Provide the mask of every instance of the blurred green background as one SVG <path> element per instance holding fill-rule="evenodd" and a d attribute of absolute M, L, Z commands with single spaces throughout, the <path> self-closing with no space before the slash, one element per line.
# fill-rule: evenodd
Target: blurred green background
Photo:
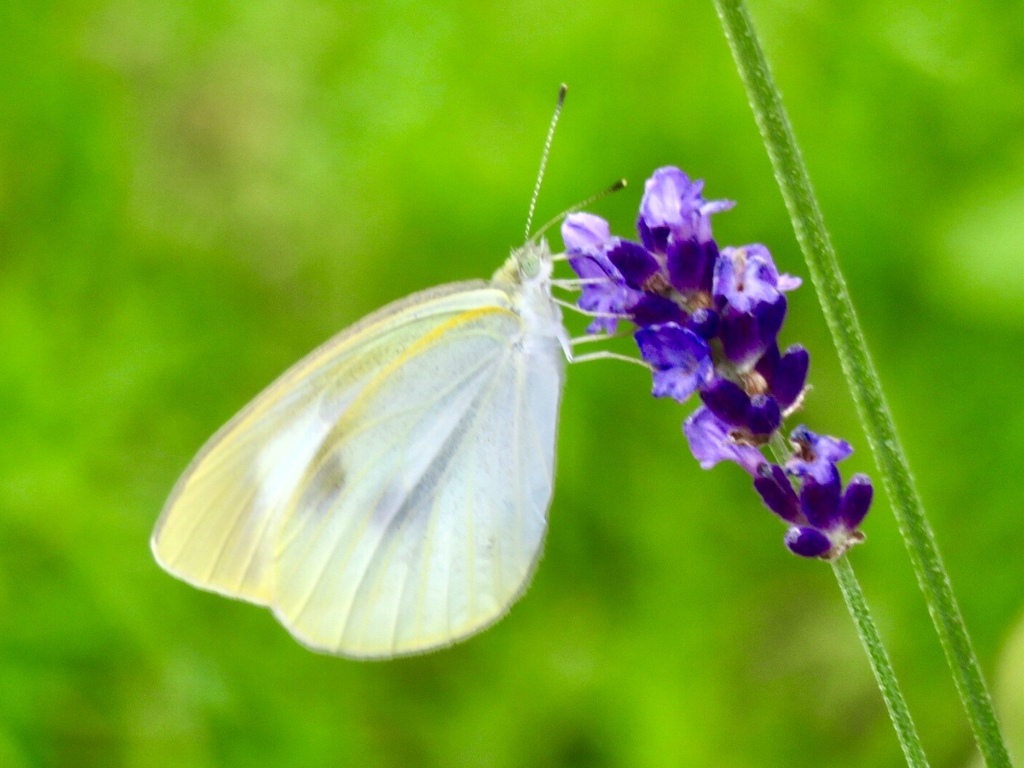
<path fill-rule="evenodd" d="M 360 663 L 308 653 L 265 610 L 199 592 L 161 572 L 150 557 L 147 537 L 172 484 L 207 437 L 294 360 L 368 311 L 421 287 L 490 274 L 518 242 L 557 84 L 572 86 L 539 205 L 541 220 L 625 175 L 633 185 L 594 207 L 628 235 L 647 173 L 675 163 L 739 206 L 715 220 L 719 243 L 766 242 L 785 271 L 807 275 L 710 2 L 434 2 L 6 0 L 0 4 L 0 766 L 900 766 L 902 756 L 829 568 L 788 555 L 780 526 L 762 507 L 738 467 L 697 468 L 678 429 L 688 409 L 648 397 L 649 379 L 633 366 L 597 363 L 571 369 L 561 422 L 558 477 L 545 558 L 527 595 L 498 626 L 448 651 L 393 662 Z M 1017 750 L 1024 760 L 1024 610 L 1020 455 L 1024 452 L 1024 7 L 1010 2 L 759 0 L 752 8 L 775 68 L 974 640 Z M 880 496 L 854 558 L 935 766 L 969 766 L 974 746 L 885 498 Z M 852 440 L 859 450 L 843 470 L 875 472 L 810 286 L 792 295 L 784 343 L 803 342 L 814 355 L 806 423 Z"/>

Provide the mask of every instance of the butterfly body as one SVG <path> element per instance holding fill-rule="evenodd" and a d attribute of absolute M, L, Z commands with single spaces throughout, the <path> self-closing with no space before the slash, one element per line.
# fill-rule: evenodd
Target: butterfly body
<path fill-rule="evenodd" d="M 541 552 L 552 491 L 558 412 L 569 346 L 561 314 L 550 293 L 551 257 L 544 243 L 516 250 L 491 280 L 444 285 L 400 300 L 363 319 L 294 365 L 210 439 L 175 486 L 152 536 L 152 550 L 163 568 L 198 587 L 267 606 L 298 640 L 316 650 L 361 658 L 383 658 L 426 651 L 455 642 L 495 622 L 525 590 Z"/>

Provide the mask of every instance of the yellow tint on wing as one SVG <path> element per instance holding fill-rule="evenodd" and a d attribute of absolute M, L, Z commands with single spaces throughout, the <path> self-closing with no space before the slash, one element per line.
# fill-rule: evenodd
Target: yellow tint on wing
<path fill-rule="evenodd" d="M 505 294 L 479 281 L 444 286 L 414 295 L 386 307 L 339 334 L 292 367 L 213 436 L 194 459 L 176 485 L 154 530 L 150 545 L 158 562 L 168 571 L 198 587 L 265 605 L 271 602 L 270 564 L 278 516 L 323 440 L 362 388 L 402 351 L 418 343 L 436 327 L 465 312 L 504 302 Z"/>

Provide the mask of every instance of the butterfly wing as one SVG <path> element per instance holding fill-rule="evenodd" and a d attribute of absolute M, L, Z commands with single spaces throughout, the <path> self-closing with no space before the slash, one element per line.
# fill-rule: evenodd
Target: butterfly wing
<path fill-rule="evenodd" d="M 269 562 L 277 516 L 335 417 L 395 351 L 414 343 L 438 323 L 493 300 L 492 292 L 482 280 L 427 290 L 387 306 L 337 335 L 291 368 L 216 433 L 193 460 L 172 491 L 154 531 L 151 544 L 156 560 L 169 572 L 201 588 L 265 605 L 270 603 Z"/>
<path fill-rule="evenodd" d="M 557 342 L 522 345 L 523 324 L 505 291 L 475 283 L 450 286 L 414 296 L 373 315 L 301 361 L 212 438 L 179 482 L 154 533 L 153 550 L 164 567 L 198 586 L 268 605 L 297 638 L 315 649 L 361 657 L 383 657 L 416 652 L 451 643 L 497 620 L 524 589 L 541 550 L 551 492 L 558 405 L 565 364 Z"/>
<path fill-rule="evenodd" d="M 314 648 L 361 657 L 393 656 L 440 647 L 479 630 L 499 618 L 524 589 L 540 553 L 552 487 L 555 433 L 564 362 L 557 344 L 540 354 L 528 354 L 513 342 L 521 330 L 521 318 L 505 309 L 488 308 L 455 317 L 380 371 L 338 421 L 312 461 L 281 522 L 276 558 L 275 612 L 299 639 Z"/>

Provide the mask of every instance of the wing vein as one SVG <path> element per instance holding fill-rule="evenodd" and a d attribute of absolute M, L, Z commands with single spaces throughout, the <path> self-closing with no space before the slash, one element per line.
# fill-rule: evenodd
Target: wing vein
<path fill-rule="evenodd" d="M 501 377 L 495 373 L 490 387 L 473 397 L 461 414 L 458 421 L 435 452 L 400 507 L 388 522 L 386 528 L 378 542 L 378 546 L 396 528 L 408 519 L 408 512 L 402 515 L 402 508 L 413 507 L 412 501 L 428 479 L 437 474 L 437 481 L 430 484 L 435 490 L 449 473 L 454 461 L 466 446 L 465 436 L 479 423 L 481 410 L 477 405 L 488 394 L 492 393 Z M 371 593 L 377 590 L 385 572 L 400 543 L 400 538 L 396 535 L 391 538 L 386 558 L 371 588 Z M 366 568 L 360 578 L 353 601 L 358 600 L 366 586 L 366 578 L 370 569 Z M 436 507 L 439 497 L 436 491 L 430 494 L 430 510 L 427 517 L 432 520 L 436 519 Z M 402 600 L 409 581 L 409 568 L 403 577 Z M 369 618 L 368 614 L 363 627 L 364 638 Z M 401 607 L 401 598 L 397 604 Z"/>
<path fill-rule="evenodd" d="M 357 536 L 336 535 L 334 543 L 321 564 L 317 574 L 303 596 L 295 616 L 296 621 L 306 612 L 314 595 L 322 585 L 329 565 L 339 553 L 339 549 L 346 539 L 350 540 L 350 546 L 344 556 L 344 560 L 333 569 L 340 573 L 344 571 L 350 561 L 357 542 L 370 524 L 369 518 L 352 522 L 363 529 Z M 306 552 L 310 552 L 331 520 L 330 515 L 324 513 L 315 530 L 304 533 L 298 528 L 289 541 L 283 541 L 281 547 L 289 546 L 301 535 L 307 539 Z M 478 366 L 471 369 L 451 386 L 437 393 L 432 402 L 438 402 L 457 389 L 466 385 L 486 368 L 488 361 L 483 359 Z M 334 507 L 342 506 L 351 489 L 358 487 L 360 480 L 369 473 L 377 462 L 373 460 L 364 462 L 365 469 L 347 481 L 342 493 L 334 502 Z M 290 504 L 293 509 L 300 501 L 315 475 L 315 471 L 306 472 L 306 480 L 297 487 Z M 379 506 L 384 496 L 394 485 L 401 468 L 397 465 L 393 472 L 387 476 L 387 482 L 383 483 L 375 508 Z M 330 452 L 323 452 L 324 456 L 332 452 L 337 452 L 346 442 L 349 436 L 341 436 Z M 346 618 L 343 622 L 343 632 L 351 607 L 355 602 L 355 596 L 346 608 Z M 375 457 L 380 459 L 387 455 L 391 447 L 387 447 Z M 414 425 L 409 428 L 402 442 L 407 442 L 408 434 L 414 430 Z M 409 408 L 404 412 L 411 413 L 419 409 Z M 379 536 L 375 547 L 381 543 Z M 382 530 L 381 537 L 386 532 Z"/>

